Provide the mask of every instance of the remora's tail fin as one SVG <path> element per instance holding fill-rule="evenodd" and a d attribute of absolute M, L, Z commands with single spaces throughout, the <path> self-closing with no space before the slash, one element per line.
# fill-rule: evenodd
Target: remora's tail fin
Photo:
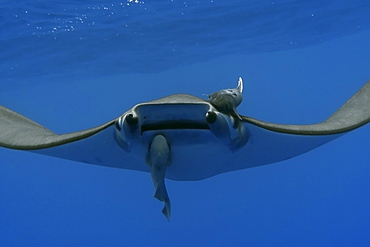
<path fill-rule="evenodd" d="M 159 184 L 156 189 L 154 196 L 154 197 L 160 201 L 164 202 L 165 204 L 162 210 L 163 215 L 164 214 L 168 221 L 170 220 L 171 208 L 170 200 L 165 186 L 164 181 L 162 182 L 164 183 Z"/>

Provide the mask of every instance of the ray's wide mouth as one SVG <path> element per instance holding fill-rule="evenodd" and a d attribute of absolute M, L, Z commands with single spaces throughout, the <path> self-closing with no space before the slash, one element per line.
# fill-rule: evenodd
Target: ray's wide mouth
<path fill-rule="evenodd" d="M 208 113 L 210 109 L 209 104 L 170 104 L 166 105 L 146 105 L 137 108 L 135 112 L 126 116 L 126 122 L 132 126 L 139 126 L 141 135 L 142 134 L 147 131 L 170 130 L 210 130 L 207 118 Z"/>
<path fill-rule="evenodd" d="M 186 129 L 191 130 L 210 130 L 209 125 L 205 122 L 184 121 L 161 121 L 163 122 L 158 122 L 143 124 L 141 127 L 141 133 L 145 132 L 145 131 L 166 130 L 182 130 Z"/>

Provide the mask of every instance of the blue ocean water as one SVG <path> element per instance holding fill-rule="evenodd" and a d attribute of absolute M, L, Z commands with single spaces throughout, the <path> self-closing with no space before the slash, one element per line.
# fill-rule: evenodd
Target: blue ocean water
<path fill-rule="evenodd" d="M 248 54 L 306 47 L 354 33 L 369 29 L 369 4 L 365 1 L 340 1 L 325 3 L 317 1 L 206 1 L 178 1 L 174 0 L 148 1 L 45 1 L 41 0 L 32 1 L 3 2 L 1 9 L 2 15 L 0 40 L 2 49 L 1 61 L 6 61 L 1 64 L 0 72 L 1 78 L 24 76 L 44 75 L 46 68 L 49 74 L 74 74 L 95 76 L 139 72 L 156 72 L 178 66 L 203 61 L 223 55 L 236 54 Z"/>
<path fill-rule="evenodd" d="M 200 97 L 223 88 L 233 87 L 240 75 L 245 81 L 244 101 L 237 111 L 243 114 L 267 121 L 282 123 L 313 123 L 322 121 L 335 111 L 369 79 L 370 35 L 370 4 L 366 1 L 338 1 L 325 3 L 318 1 L 164 1 L 24 1 L 5 1 L 0 8 L 0 59 L 0 104 L 23 114 L 58 133 L 64 133 L 93 127 L 113 119 L 137 103 L 176 93 L 189 93 Z M 0 184 L 0 246 L 281 246 L 369 246 L 370 202 L 368 195 L 370 169 L 368 152 L 370 127 L 365 126 L 300 157 L 272 165 L 224 174 L 197 182 L 166 181 L 172 202 L 173 214 L 169 224 L 160 213 L 162 204 L 152 198 L 153 190 L 149 174 L 94 166 L 23 152 L 1 149 Z"/>

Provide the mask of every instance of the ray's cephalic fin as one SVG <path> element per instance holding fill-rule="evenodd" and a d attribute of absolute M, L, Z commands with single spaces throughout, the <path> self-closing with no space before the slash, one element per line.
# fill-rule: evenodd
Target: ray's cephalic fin
<path fill-rule="evenodd" d="M 240 120 L 242 120 L 242 119 L 236 110 L 236 107 L 241 104 L 243 97 L 242 99 L 243 86 L 243 82 L 241 77 L 239 77 L 238 81 L 238 85 L 236 88 L 232 89 L 225 89 L 215 92 L 210 95 L 209 96 L 209 102 L 219 111 L 227 115 L 229 115 L 236 118 Z"/>

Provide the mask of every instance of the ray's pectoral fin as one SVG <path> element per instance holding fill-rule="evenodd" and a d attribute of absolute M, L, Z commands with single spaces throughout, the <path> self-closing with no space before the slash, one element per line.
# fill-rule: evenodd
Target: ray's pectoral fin
<path fill-rule="evenodd" d="M 167 220 L 171 219 L 170 218 L 171 210 L 171 206 L 169 197 L 166 189 L 165 182 L 165 175 L 167 167 L 171 162 L 171 154 L 170 147 L 168 143 L 166 138 L 162 135 L 156 135 L 153 139 L 149 146 L 146 162 L 151 168 L 151 175 L 153 183 L 155 188 L 155 192 L 154 197 L 160 201 L 165 203 L 162 213 L 166 216 Z"/>

